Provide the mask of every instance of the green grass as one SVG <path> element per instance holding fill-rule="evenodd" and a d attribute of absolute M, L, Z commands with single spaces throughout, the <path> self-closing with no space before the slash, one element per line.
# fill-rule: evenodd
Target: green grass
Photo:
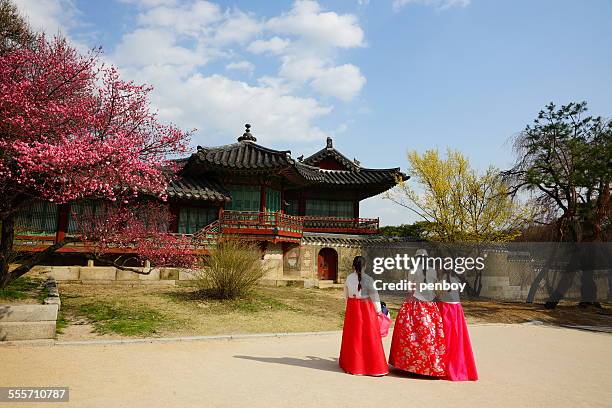
<path fill-rule="evenodd" d="M 236 299 L 231 301 L 227 301 L 227 307 L 236 311 L 251 313 L 256 313 L 266 311 L 301 311 L 300 309 L 284 303 L 274 298 L 256 294 L 252 294 L 246 298 Z"/>
<path fill-rule="evenodd" d="M 65 313 L 60 309 L 58 313 L 58 315 L 56 323 L 56 335 L 61 334 L 63 334 L 63 330 L 67 327 L 69 323 L 67 319 L 66 318 Z"/>
<path fill-rule="evenodd" d="M 31 299 L 43 300 L 47 295 L 46 288 L 42 285 L 40 280 L 22 276 L 9 284 L 5 289 L 0 289 L 0 299 L 12 300 Z"/>
<path fill-rule="evenodd" d="M 97 302 L 93 303 L 87 303 L 79 305 L 76 310 L 77 314 L 82 315 L 93 322 L 96 332 L 101 334 L 114 333 L 126 336 L 152 335 L 157 333 L 172 320 L 167 318 L 161 313 L 148 307 L 141 305 L 111 304 L 104 302 Z"/>
<path fill-rule="evenodd" d="M 201 291 L 183 292 L 172 291 L 164 294 L 165 297 L 175 302 L 180 303 L 198 301 L 204 302 L 207 306 L 206 313 L 221 315 L 237 311 L 244 313 L 253 314 L 272 311 L 288 311 L 299 312 L 304 310 L 283 302 L 275 298 L 259 292 L 256 290 L 241 298 L 233 299 L 219 299 L 212 297 L 206 290 L 199 290 Z"/>

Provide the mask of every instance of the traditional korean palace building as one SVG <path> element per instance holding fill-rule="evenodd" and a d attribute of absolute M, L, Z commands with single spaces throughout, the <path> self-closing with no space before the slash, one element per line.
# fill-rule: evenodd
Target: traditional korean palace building
<path fill-rule="evenodd" d="M 198 147 L 196 152 L 184 159 L 179 178 L 167 188 L 168 199 L 174 222 L 169 227 L 172 233 L 193 235 L 195 250 L 205 253 L 208 246 L 213 245 L 220 234 L 259 241 L 264 249 L 264 259 L 271 267 L 269 280 L 310 280 L 340 283 L 357 249 L 367 243 L 384 242 L 385 238 L 379 236 L 379 218 L 360 218 L 360 201 L 386 191 L 394 186 L 398 179 L 408 179 L 398 168 L 376 169 L 362 167 L 357 160 L 351 160 L 334 148 L 332 139 L 328 137 L 325 147 L 307 158 L 293 158 L 289 150 L 276 150 L 259 145 L 250 131 L 250 125 L 246 125 L 246 131 L 235 143 L 216 147 Z M 74 220 L 85 206 L 96 206 L 95 202 L 76 203 L 62 206 L 42 202 L 26 211 L 19 219 L 23 233 L 18 242 L 20 250 L 37 250 L 71 233 L 76 228 Z M 75 244 L 62 248 L 64 262 L 77 262 L 77 253 L 84 250 Z"/>

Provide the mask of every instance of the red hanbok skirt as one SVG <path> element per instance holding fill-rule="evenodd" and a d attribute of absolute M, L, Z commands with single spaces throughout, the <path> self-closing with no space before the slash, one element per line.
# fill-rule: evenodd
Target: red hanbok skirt
<path fill-rule="evenodd" d="M 379 376 L 389 373 L 382 343 L 378 318 L 373 303 L 368 299 L 349 298 L 347 300 L 339 362 L 340 367 L 348 374 Z"/>
<path fill-rule="evenodd" d="M 467 325 L 461 304 L 454 304 L 442 302 L 438 302 L 438 307 L 442 316 L 446 348 L 446 366 L 447 373 L 446 378 L 452 381 L 474 381 L 478 380 L 478 376 Z"/>
<path fill-rule="evenodd" d="M 426 302 L 411 298 L 404 301 L 396 319 L 394 329 L 390 354 L 389 363 L 396 368 L 416 374 L 439 377 L 444 377 L 446 373 L 445 361 L 444 357 L 445 351 L 444 333 L 441 315 L 435 302 Z"/>

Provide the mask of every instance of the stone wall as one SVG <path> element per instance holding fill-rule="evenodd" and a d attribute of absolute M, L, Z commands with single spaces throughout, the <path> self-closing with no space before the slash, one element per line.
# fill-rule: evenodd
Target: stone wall
<path fill-rule="evenodd" d="M 282 244 L 278 243 L 274 244 L 270 243 L 266 246 L 265 252 L 263 256 L 263 264 L 267 271 L 265 279 L 279 279 L 283 278 L 283 251 Z"/>
<path fill-rule="evenodd" d="M 330 248 L 335 250 L 338 255 L 338 262 L 336 283 L 343 283 L 346 277 L 352 271 L 352 262 L 354 257 L 361 254 L 361 250 L 358 248 L 342 246 L 328 245 L 302 245 L 293 247 L 284 253 L 283 276 L 287 278 L 317 279 L 318 271 L 318 257 L 319 251 L 325 248 Z"/>
<path fill-rule="evenodd" d="M 137 268 L 149 273 L 147 274 L 140 274 L 130 271 L 121 270 L 114 267 L 98 266 L 94 266 L 90 264 L 89 266 L 38 266 L 33 269 L 32 273 L 52 277 L 58 281 L 78 283 L 101 284 L 123 283 L 128 285 L 143 284 L 150 284 L 173 285 L 178 281 L 187 281 L 193 279 L 194 275 L 192 271 L 180 268 Z"/>
<path fill-rule="evenodd" d="M 552 291 L 556 288 L 560 278 L 564 272 L 552 270 L 543 272 L 539 280 L 540 270 L 532 260 L 513 259 L 510 252 L 501 251 L 497 252 L 487 252 L 486 267 L 481 279 L 482 285 L 480 296 L 492 299 L 523 302 L 527 301 L 530 290 L 534 291 L 533 302 L 542 303 L 548 300 Z M 612 294 L 612 282 L 609 270 L 600 270 L 593 275 L 597 291 L 596 299 L 603 300 L 610 299 Z M 570 300 L 580 300 L 581 296 L 580 289 L 580 273 L 576 273 L 571 285 L 565 294 L 564 298 Z"/>

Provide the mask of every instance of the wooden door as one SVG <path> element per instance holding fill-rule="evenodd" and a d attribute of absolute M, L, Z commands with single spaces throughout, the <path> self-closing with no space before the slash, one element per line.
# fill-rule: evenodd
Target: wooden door
<path fill-rule="evenodd" d="M 318 278 L 322 280 L 336 280 L 338 263 L 338 256 L 337 252 L 333 249 L 329 248 L 324 248 L 320 250 L 318 257 Z"/>

